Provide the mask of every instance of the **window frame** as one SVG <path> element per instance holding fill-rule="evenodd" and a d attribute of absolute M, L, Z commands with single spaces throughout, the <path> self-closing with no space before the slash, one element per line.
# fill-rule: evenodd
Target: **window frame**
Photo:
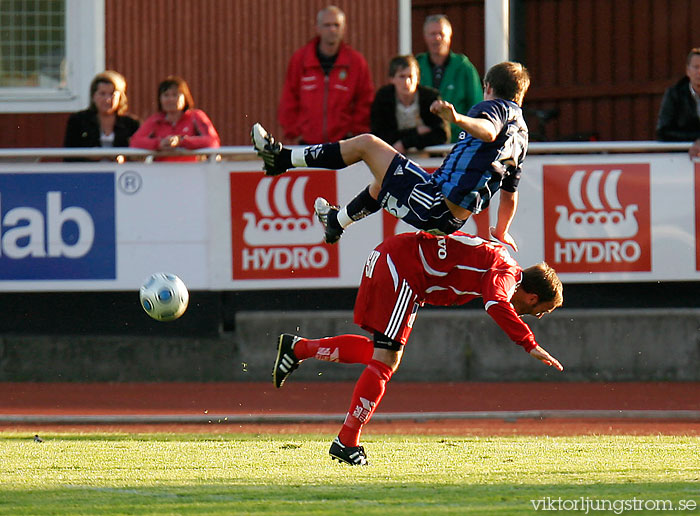
<path fill-rule="evenodd" d="M 0 88 L 0 113 L 36 113 L 71 112 L 87 108 L 89 101 L 89 84 L 93 77 L 105 68 L 105 0 L 66 0 L 66 85 L 65 89 L 33 87 Z"/>

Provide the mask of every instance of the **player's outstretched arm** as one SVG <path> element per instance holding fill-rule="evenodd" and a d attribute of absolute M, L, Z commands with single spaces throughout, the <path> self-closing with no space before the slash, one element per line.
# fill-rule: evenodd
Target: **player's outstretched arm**
<path fill-rule="evenodd" d="M 509 229 L 517 208 L 518 200 L 518 192 L 509 192 L 501 189 L 497 223 L 495 227 L 490 227 L 490 232 L 491 238 L 510 247 L 517 252 L 518 248 L 516 242 L 509 233 Z"/>
<path fill-rule="evenodd" d="M 486 142 L 494 142 L 498 134 L 495 125 L 490 121 L 484 118 L 474 118 L 458 113 L 452 104 L 443 100 L 436 100 L 431 105 L 430 110 L 448 122 L 456 124 L 472 136 Z"/>
<path fill-rule="evenodd" d="M 560 371 L 563 371 L 563 367 L 561 363 L 547 352 L 547 351 L 538 345 L 530 351 L 530 355 L 537 359 L 541 361 L 546 365 L 554 367 Z"/>

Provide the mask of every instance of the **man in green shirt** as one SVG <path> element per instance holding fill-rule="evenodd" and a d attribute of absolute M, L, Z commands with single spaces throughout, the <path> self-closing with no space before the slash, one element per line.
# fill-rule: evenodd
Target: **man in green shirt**
<path fill-rule="evenodd" d="M 427 16 L 424 23 L 424 37 L 429 51 L 416 56 L 420 69 L 420 84 L 438 89 L 442 99 L 453 104 L 457 112 L 466 114 L 472 106 L 483 100 L 483 91 L 480 77 L 476 68 L 465 55 L 456 53 L 451 51 L 452 25 L 444 14 L 436 14 Z M 456 124 L 451 125 L 451 141 L 456 143 L 462 130 Z"/>

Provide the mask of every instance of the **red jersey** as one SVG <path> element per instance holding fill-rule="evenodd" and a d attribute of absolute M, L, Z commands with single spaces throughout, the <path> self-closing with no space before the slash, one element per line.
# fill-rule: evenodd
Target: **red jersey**
<path fill-rule="evenodd" d="M 477 297 L 482 297 L 486 311 L 514 342 L 520 345 L 528 352 L 537 345 L 531 330 L 516 313 L 510 301 L 522 278 L 522 270 L 503 245 L 457 231 L 443 238 L 422 232 L 402 234 L 389 238 L 372 251 L 366 265 L 355 309 L 355 321 L 366 329 L 380 332 L 405 344 L 411 329 L 417 308 L 425 303 L 440 306 L 464 304 Z M 388 299 L 395 299 L 395 304 L 388 303 Z"/>

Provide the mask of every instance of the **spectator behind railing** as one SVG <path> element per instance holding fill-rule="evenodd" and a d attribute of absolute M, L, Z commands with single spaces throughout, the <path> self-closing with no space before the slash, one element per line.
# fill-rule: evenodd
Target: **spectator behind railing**
<path fill-rule="evenodd" d="M 146 119 L 139 129 L 131 138 L 130 146 L 143 149 L 170 152 L 168 155 L 156 157 L 156 161 L 199 161 L 199 156 L 176 155 L 174 151 L 178 149 L 185 149 L 216 148 L 220 147 L 220 138 L 211 121 L 204 111 L 195 108 L 193 97 L 185 80 L 176 76 L 169 76 L 159 84 L 157 92 L 158 112 Z"/>
<path fill-rule="evenodd" d="M 68 120 L 64 140 L 64 147 L 128 147 L 130 138 L 139 127 L 139 121 L 131 115 L 127 114 L 128 104 L 126 93 L 127 84 L 125 78 L 117 72 L 112 70 L 107 70 L 93 77 L 90 86 L 90 104 L 88 109 L 71 114 Z M 66 161 L 91 161 L 87 158 L 66 158 Z M 120 155 L 116 160 L 120 162 L 124 160 Z"/>
<path fill-rule="evenodd" d="M 289 61 L 278 110 L 278 119 L 284 131 L 284 137 L 291 144 L 316 144 L 328 141 L 336 141 L 369 131 L 370 106 L 375 93 L 368 65 L 363 55 L 343 42 L 345 27 L 345 14 L 337 6 L 328 6 L 317 13 L 316 37 L 294 53 Z"/>
<path fill-rule="evenodd" d="M 483 94 L 482 85 L 478 71 L 466 55 L 451 51 L 452 25 L 445 14 L 435 14 L 427 16 L 424 22 L 424 37 L 428 52 L 416 55 L 420 70 L 421 84 L 438 89 L 443 100 L 452 104 L 457 112 L 466 114 L 472 106 L 483 100 Z M 462 130 L 457 124 L 451 124 L 451 141 L 456 142 Z"/>
<path fill-rule="evenodd" d="M 700 157 L 700 47 L 695 47 L 689 52 L 686 63 L 686 76 L 665 91 L 660 108 L 656 130 L 657 138 L 662 141 L 694 141 L 689 150 L 690 158 Z"/>
<path fill-rule="evenodd" d="M 430 111 L 431 104 L 440 97 L 436 88 L 419 85 L 420 73 L 416 59 L 411 54 L 393 57 L 389 64 L 389 73 L 390 83 L 379 89 L 372 104 L 371 115 L 371 132 L 394 147 L 399 152 L 404 154 L 410 149 L 421 150 L 428 146 L 444 144 L 449 140 L 449 125 L 441 118 Z"/>

